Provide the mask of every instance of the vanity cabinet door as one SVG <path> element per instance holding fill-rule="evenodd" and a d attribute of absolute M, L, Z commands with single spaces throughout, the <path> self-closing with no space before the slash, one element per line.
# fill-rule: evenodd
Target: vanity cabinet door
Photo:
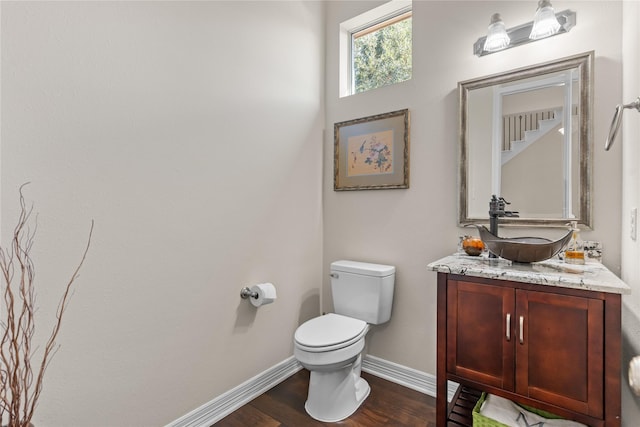
<path fill-rule="evenodd" d="M 515 304 L 514 290 L 510 288 L 462 281 L 449 280 L 447 290 L 447 371 L 461 377 L 510 391 L 514 391 L 514 365 L 513 328 L 508 324 L 513 321 Z"/>
<path fill-rule="evenodd" d="M 438 282 L 437 427 L 445 427 L 450 413 L 447 406 L 447 380 L 452 380 L 475 389 L 497 394 L 589 425 L 601 427 L 621 427 L 621 296 L 616 294 L 537 285 L 512 281 L 470 277 L 439 273 Z"/>
<path fill-rule="evenodd" d="M 603 417 L 603 346 L 604 334 L 603 330 L 604 306 L 603 300 L 516 289 L 516 296 L 516 393 L 550 403 L 598 418 Z"/>

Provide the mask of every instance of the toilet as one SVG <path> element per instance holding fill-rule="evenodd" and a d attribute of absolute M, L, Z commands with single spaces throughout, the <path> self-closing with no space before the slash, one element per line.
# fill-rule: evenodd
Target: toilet
<path fill-rule="evenodd" d="M 370 326 L 384 323 L 390 320 L 395 278 L 395 266 L 342 260 L 331 263 L 331 286 L 335 313 L 331 313 L 308 320 L 297 328 L 294 337 L 294 355 L 303 367 L 310 371 L 310 380 L 305 410 L 312 418 L 324 422 L 336 422 L 351 416 L 369 395 L 370 389 L 369 385 L 361 376 L 361 353 L 364 348 L 366 335 Z"/>

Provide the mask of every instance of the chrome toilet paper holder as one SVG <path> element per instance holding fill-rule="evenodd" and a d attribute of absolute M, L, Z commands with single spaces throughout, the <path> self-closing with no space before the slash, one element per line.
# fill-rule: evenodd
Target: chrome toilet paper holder
<path fill-rule="evenodd" d="M 277 293 L 275 287 L 272 283 L 262 283 L 249 287 L 245 287 L 241 289 L 240 295 L 242 299 L 248 299 L 253 306 L 258 307 L 269 304 L 273 303 L 277 297 Z"/>
<path fill-rule="evenodd" d="M 240 295 L 242 299 L 247 299 L 251 297 L 252 298 L 257 299 L 258 297 L 258 293 L 253 291 L 248 287 L 245 287 L 241 289 Z"/>

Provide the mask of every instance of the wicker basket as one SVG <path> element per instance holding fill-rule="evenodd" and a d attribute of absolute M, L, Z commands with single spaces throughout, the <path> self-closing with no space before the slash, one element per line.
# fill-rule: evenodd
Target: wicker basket
<path fill-rule="evenodd" d="M 480 413 L 480 409 L 482 405 L 486 399 L 488 393 L 483 392 L 480 398 L 474 407 L 472 413 L 473 427 L 510 427 L 506 425 L 485 416 Z"/>
<path fill-rule="evenodd" d="M 480 413 L 480 409 L 487 397 L 487 393 L 483 392 L 480 398 L 474 407 L 472 413 L 473 427 L 511 427 L 509 426 L 487 417 Z M 548 419 L 562 419 L 559 416 L 543 410 L 519 404 L 518 405 L 530 412 L 534 413 Z"/>

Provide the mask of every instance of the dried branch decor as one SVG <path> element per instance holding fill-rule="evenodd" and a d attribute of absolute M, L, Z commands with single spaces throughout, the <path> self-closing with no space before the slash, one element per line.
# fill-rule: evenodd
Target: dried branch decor
<path fill-rule="evenodd" d="M 49 363 L 59 347 L 55 342 L 60 330 L 63 316 L 71 297 L 74 283 L 84 262 L 90 245 L 93 229 L 92 221 L 87 243 L 80 261 L 65 287 L 56 312 L 56 318 L 53 328 L 44 348 L 40 351 L 34 346 L 36 301 L 34 264 L 30 254 L 34 243 L 35 228 L 29 228 L 33 206 L 27 207 L 22 191 L 24 184 L 19 190 L 20 212 L 9 247 L 0 247 L 0 272 L 2 279 L 0 306 L 0 421 L 8 422 L 7 427 L 25 427 L 29 426 L 42 390 L 44 375 Z M 36 354 L 41 352 L 41 359 L 36 360 Z"/>

